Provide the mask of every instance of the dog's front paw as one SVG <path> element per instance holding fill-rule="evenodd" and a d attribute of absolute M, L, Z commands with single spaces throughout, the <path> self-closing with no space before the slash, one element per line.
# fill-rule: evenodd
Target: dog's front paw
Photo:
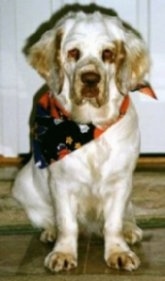
<path fill-rule="evenodd" d="M 124 252 L 114 252 L 111 254 L 110 255 L 106 261 L 108 266 L 112 268 L 119 269 L 123 269 L 128 271 L 132 271 L 138 268 L 140 264 L 140 260 L 139 259 L 136 255 L 136 254 L 131 251 L 128 251 Z"/>
<path fill-rule="evenodd" d="M 63 270 L 67 271 L 75 268 L 76 266 L 77 268 L 77 260 L 73 255 L 69 253 L 65 253 L 52 251 L 45 259 L 45 264 L 44 262 L 45 267 L 47 267 L 50 271 L 54 272 L 58 272 Z"/>

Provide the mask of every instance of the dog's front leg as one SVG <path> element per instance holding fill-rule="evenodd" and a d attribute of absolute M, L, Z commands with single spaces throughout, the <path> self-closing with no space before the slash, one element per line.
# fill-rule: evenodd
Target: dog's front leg
<path fill-rule="evenodd" d="M 104 228 L 105 250 L 105 259 L 108 266 L 112 268 L 120 269 L 124 269 L 130 271 L 131 271 L 139 267 L 140 262 L 139 259 L 134 252 L 132 252 L 124 239 L 122 232 L 123 230 L 123 225 L 124 213 L 130 197 L 132 183 L 131 177 L 123 178 L 127 176 L 124 175 L 124 177 L 120 179 L 118 178 L 115 182 L 111 183 L 112 188 L 111 189 L 111 194 L 105 196 L 104 209 L 104 215 L 105 223 Z"/>
<path fill-rule="evenodd" d="M 54 247 L 52 251 L 48 255 L 45 259 L 45 266 L 53 272 L 58 272 L 64 270 L 69 270 L 77 266 L 77 246 L 78 226 L 76 218 L 77 208 L 77 204 L 75 198 L 69 191 L 67 188 L 67 183 L 64 185 L 60 185 L 52 188 L 52 195 L 54 198 L 57 227 L 57 239 Z"/>

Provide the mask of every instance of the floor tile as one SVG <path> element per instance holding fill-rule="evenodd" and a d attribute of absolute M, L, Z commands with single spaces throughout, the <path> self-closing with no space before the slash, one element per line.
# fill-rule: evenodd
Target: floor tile
<path fill-rule="evenodd" d="M 0 238 L 0 274 L 16 274 L 23 259 L 27 252 L 27 250 L 31 241 L 31 236 L 27 235 L 20 236 L 15 235 L 5 236 L 1 235 Z"/>
<path fill-rule="evenodd" d="M 79 263 L 78 268 L 64 275 L 105 274 L 127 276 L 127 275 L 136 276 L 165 276 L 165 253 L 164 249 L 165 241 L 165 229 L 155 229 L 153 230 L 145 230 L 144 242 L 134 247 L 134 251 L 137 253 L 141 260 L 141 265 L 139 269 L 133 273 L 129 273 L 122 271 L 111 270 L 106 265 L 103 258 L 103 248 L 104 244 L 102 239 L 93 237 L 91 238 L 81 238 L 79 244 Z M 0 237 L 0 276 L 23 275 L 43 275 L 47 276 L 52 275 L 43 266 L 44 257 L 51 251 L 53 245 L 51 244 L 47 245 L 43 244 L 39 241 L 39 235 L 35 233 L 30 235 L 10 235 L 6 236 L 2 235 Z"/>

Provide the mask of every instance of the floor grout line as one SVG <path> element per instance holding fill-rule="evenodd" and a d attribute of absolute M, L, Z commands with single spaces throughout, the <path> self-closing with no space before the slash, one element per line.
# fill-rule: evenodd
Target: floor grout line
<path fill-rule="evenodd" d="M 89 253 L 91 240 L 91 235 L 90 235 L 88 240 L 86 249 L 86 253 L 84 261 L 83 272 L 83 274 L 87 273 L 86 270 L 87 270 L 87 266 Z"/>

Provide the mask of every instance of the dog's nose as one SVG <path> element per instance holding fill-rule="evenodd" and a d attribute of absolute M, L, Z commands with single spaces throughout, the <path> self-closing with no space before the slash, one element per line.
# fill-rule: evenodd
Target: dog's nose
<path fill-rule="evenodd" d="M 89 87 L 93 87 L 97 85 L 100 81 L 101 78 L 100 75 L 94 72 L 86 72 L 82 74 L 81 77 L 82 82 L 88 86 Z"/>

